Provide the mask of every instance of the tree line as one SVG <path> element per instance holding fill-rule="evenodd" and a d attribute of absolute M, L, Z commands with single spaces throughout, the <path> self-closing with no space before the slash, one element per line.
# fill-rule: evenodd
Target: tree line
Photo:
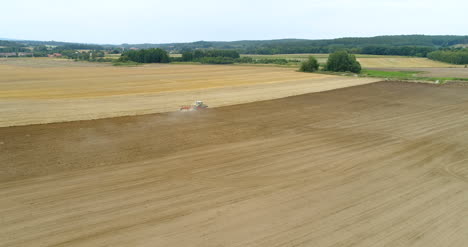
<path fill-rule="evenodd" d="M 437 49 L 433 47 L 419 46 L 404 46 L 400 47 L 382 46 L 367 46 L 360 49 L 356 53 L 362 54 L 383 55 L 390 55 L 407 56 L 426 57 L 428 53 L 432 52 L 436 50 Z"/>
<path fill-rule="evenodd" d="M 209 50 L 202 50 L 184 51 L 182 54 L 182 61 L 187 61 L 185 62 L 192 61 L 198 61 L 202 62 L 203 60 L 207 60 L 206 58 L 210 58 L 208 60 L 212 60 L 212 61 L 216 60 L 223 61 L 228 61 L 240 58 L 240 54 L 237 51 L 233 50 L 207 49 Z"/>
<path fill-rule="evenodd" d="M 131 61 L 139 63 L 169 63 L 170 61 L 169 55 L 168 55 L 167 51 L 157 48 L 149 48 L 151 49 L 132 50 L 124 52 L 119 59 L 120 62 L 124 62 Z"/>
<path fill-rule="evenodd" d="M 433 51 L 426 56 L 430 59 L 443 62 L 455 64 L 468 64 L 468 49 L 452 49 L 448 50 L 443 50 Z"/>
<path fill-rule="evenodd" d="M 170 57 L 167 51 L 159 48 L 151 48 L 149 49 L 133 50 L 124 52 L 119 59 L 119 62 L 128 62 L 128 61 L 140 63 L 157 63 L 180 62 L 196 62 L 204 64 L 227 64 L 240 63 L 263 64 L 273 64 L 284 65 L 290 63 L 299 63 L 299 60 L 288 60 L 280 58 L 262 58 L 258 59 L 250 57 L 240 57 L 240 55 L 237 51 L 231 50 L 224 50 L 214 49 L 186 51 L 183 53 L 181 57 Z"/>
<path fill-rule="evenodd" d="M 199 62 L 203 64 L 228 64 L 237 63 L 260 64 L 272 64 L 285 65 L 289 63 L 299 63 L 299 60 L 289 60 L 281 58 L 260 58 L 244 57 L 240 57 L 240 55 L 237 51 L 233 50 L 207 49 L 205 50 L 201 49 L 196 50 L 183 52 L 180 61 L 189 62 Z"/>

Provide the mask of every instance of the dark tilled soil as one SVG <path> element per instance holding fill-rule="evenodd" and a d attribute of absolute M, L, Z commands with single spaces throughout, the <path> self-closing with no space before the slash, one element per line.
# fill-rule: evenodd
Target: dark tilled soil
<path fill-rule="evenodd" d="M 159 114 L 18 127 L 0 128 L 0 246 L 397 246 L 468 246 L 468 152 L 468 88 L 460 84 L 439 85 L 393 82 L 381 82 L 372 84 L 280 99 L 211 109 L 201 112 Z"/>

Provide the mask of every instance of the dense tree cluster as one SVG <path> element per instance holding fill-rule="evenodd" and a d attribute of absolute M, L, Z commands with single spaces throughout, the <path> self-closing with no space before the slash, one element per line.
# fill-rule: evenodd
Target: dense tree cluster
<path fill-rule="evenodd" d="M 199 50 L 187 51 L 183 51 L 181 60 L 187 62 L 198 62 L 206 64 L 231 64 L 236 62 L 240 58 L 240 54 L 234 50 L 225 50 L 211 49 L 205 50 L 197 49 Z"/>
<path fill-rule="evenodd" d="M 468 64 L 468 49 L 454 49 L 450 50 L 440 50 L 429 53 L 427 57 L 430 59 L 454 64 Z"/>
<path fill-rule="evenodd" d="M 169 56 L 167 52 L 164 50 L 157 48 L 149 48 L 151 49 L 132 50 L 124 52 L 119 59 L 119 61 L 125 62 L 126 61 L 131 61 L 141 63 L 166 63 L 170 62 Z"/>
<path fill-rule="evenodd" d="M 330 54 L 330 55 L 324 69 L 327 71 L 340 72 L 348 72 L 359 73 L 361 70 L 361 65 L 356 59 L 354 55 L 350 54 L 346 51 L 337 51 L 337 52 Z"/>

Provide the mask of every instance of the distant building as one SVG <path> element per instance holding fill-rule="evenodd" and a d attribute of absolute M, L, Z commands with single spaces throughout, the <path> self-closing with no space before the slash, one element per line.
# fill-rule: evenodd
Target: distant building
<path fill-rule="evenodd" d="M 54 53 L 52 54 L 48 54 L 48 57 L 62 57 L 62 54 L 58 53 Z"/>
<path fill-rule="evenodd" d="M 132 50 L 139 50 L 139 48 L 134 47 L 132 47 L 128 49 Z"/>

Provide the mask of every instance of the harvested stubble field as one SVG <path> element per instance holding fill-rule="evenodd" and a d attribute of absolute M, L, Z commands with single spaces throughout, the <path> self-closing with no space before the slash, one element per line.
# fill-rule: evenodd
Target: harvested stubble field
<path fill-rule="evenodd" d="M 203 100 L 212 107 L 265 100 L 374 82 L 376 79 L 353 78 L 295 72 L 295 68 L 266 68 L 246 66 L 192 65 L 152 65 L 132 67 L 121 67 L 99 64 L 95 67 L 89 66 L 97 63 L 85 63 L 69 61 L 62 59 L 5 59 L 0 61 L 0 126 L 9 126 L 91 119 L 174 111 L 184 104 L 189 104 L 196 100 Z"/>
<path fill-rule="evenodd" d="M 435 61 L 425 58 L 414 57 L 396 56 L 372 55 L 362 54 L 355 54 L 356 58 L 361 64 L 363 68 L 443 68 L 458 67 L 462 67 L 462 66 Z M 309 56 L 313 56 L 317 59 L 319 63 L 326 63 L 329 55 L 327 54 L 279 54 L 275 55 L 242 55 L 244 56 L 258 58 L 278 58 L 300 60 L 306 60 Z"/>
<path fill-rule="evenodd" d="M 461 84 L 438 85 L 392 82 L 381 82 L 330 91 L 217 108 L 187 114 L 169 113 L 74 122 L 0 128 L 0 238 L 0 246 L 280 246 L 430 246 L 456 247 L 468 245 L 468 98 L 468 86 Z"/>
<path fill-rule="evenodd" d="M 431 60 L 427 58 L 411 57 L 387 57 L 383 56 L 379 58 L 357 58 L 363 67 L 368 68 L 442 68 L 457 67 L 461 67 L 458 65 L 450 64 Z"/>

